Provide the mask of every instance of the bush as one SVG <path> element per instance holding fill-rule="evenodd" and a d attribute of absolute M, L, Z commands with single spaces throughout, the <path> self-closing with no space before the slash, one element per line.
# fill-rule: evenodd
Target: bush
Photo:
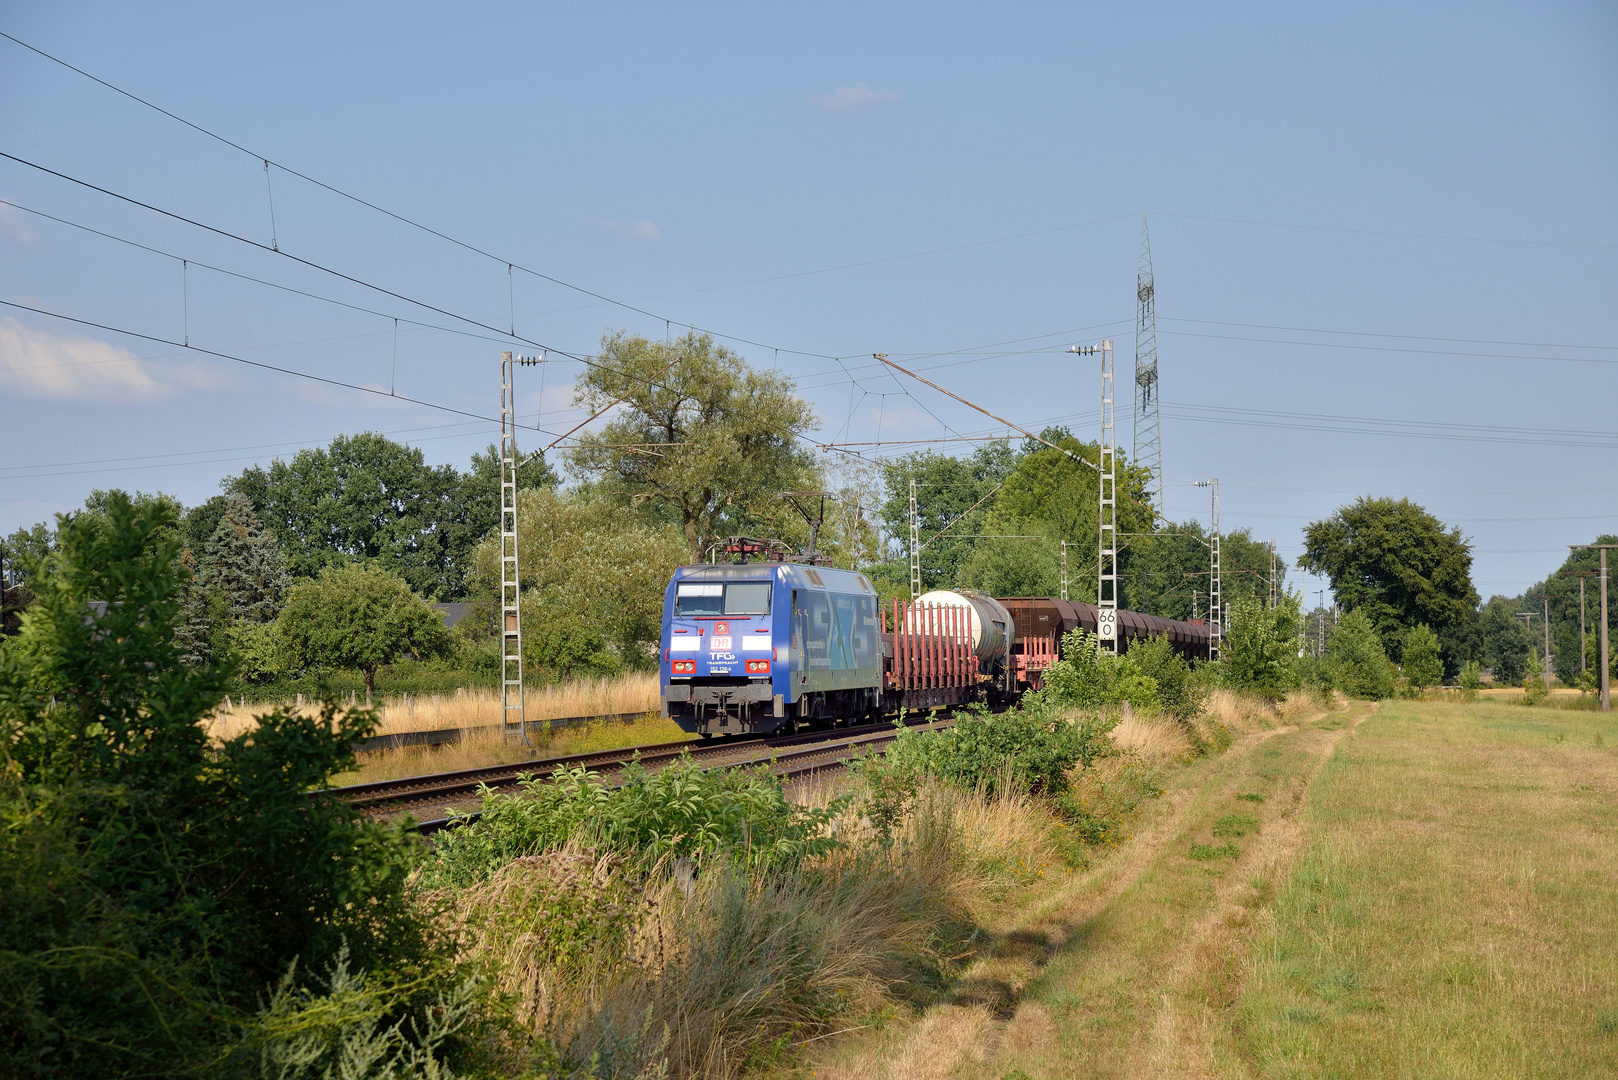
<path fill-rule="evenodd" d="M 485 794 L 479 821 L 443 834 L 435 846 L 436 856 L 425 877 L 432 887 L 461 887 L 481 881 L 511 860 L 555 850 L 574 840 L 626 855 L 647 866 L 664 857 L 733 856 L 754 867 L 780 865 L 828 851 L 836 844 L 825 829 L 841 807 L 812 810 L 788 802 L 782 781 L 767 769 L 704 770 L 686 755 L 654 773 L 632 762 L 608 784 L 599 774 L 582 769 L 559 769 L 547 780 L 525 778 L 519 795 Z"/>
<path fill-rule="evenodd" d="M 1185 725 L 1200 714 L 1208 691 L 1206 685 L 1194 677 L 1190 664 L 1177 653 L 1166 634 L 1134 642 L 1125 656 L 1144 677 L 1151 679 L 1155 685 L 1158 708 Z"/>
<path fill-rule="evenodd" d="M 441 957 L 403 883 L 420 850 L 399 828 L 362 822 L 345 806 L 307 794 L 353 764 L 350 743 L 374 729 L 372 714 L 327 706 L 319 719 L 277 711 L 261 717 L 255 732 L 210 747 L 198 723 L 217 707 L 230 672 L 219 664 L 187 665 L 174 639 L 184 585 L 172 507 L 136 503 L 114 491 L 99 523 L 64 517 L 55 551 L 29 573 L 37 598 L 21 634 L 0 646 L 0 910 L 0 1056 L 9 1072 L 40 1076 L 219 1075 L 234 1070 L 255 1036 L 253 1009 L 280 984 L 296 957 L 319 971 L 347 948 L 357 963 L 407 982 Z M 106 601 L 104 614 L 94 615 L 91 600 Z"/>
<path fill-rule="evenodd" d="M 1549 694 L 1544 681 L 1545 669 L 1536 651 L 1530 651 L 1522 681 L 1526 704 L 1532 705 L 1540 704 Z"/>
<path fill-rule="evenodd" d="M 1461 667 L 1458 677 L 1458 683 L 1462 690 L 1464 699 L 1469 701 L 1474 699 L 1477 691 L 1482 685 L 1481 666 L 1477 660 L 1469 660 Z"/>
<path fill-rule="evenodd" d="M 1417 695 L 1441 682 L 1443 677 L 1443 664 L 1438 636 L 1424 624 L 1409 629 L 1404 636 L 1403 653 L 1403 671 L 1409 686 Z"/>
<path fill-rule="evenodd" d="M 1082 628 L 1076 628 L 1063 636 L 1061 658 L 1045 672 L 1044 687 L 1035 697 L 1049 706 L 1084 709 L 1098 709 L 1127 702 L 1137 709 L 1155 709 L 1159 703 L 1157 683 L 1142 672 L 1129 653 L 1116 655 L 1101 648 L 1096 637 Z"/>
<path fill-rule="evenodd" d="M 1273 607 L 1267 607 L 1256 595 L 1243 595 L 1230 604 L 1230 629 L 1221 644 L 1220 656 L 1223 679 L 1229 688 L 1275 701 L 1299 686 L 1297 656 L 1300 619 L 1297 596 L 1286 595 Z"/>
<path fill-rule="evenodd" d="M 959 720 L 954 727 L 938 732 L 903 730 L 885 755 L 897 770 L 911 769 L 969 790 L 980 790 L 992 797 L 1017 788 L 1036 794 L 1060 795 L 1068 789 L 1070 769 L 1088 764 L 1113 749 L 1107 733 L 1112 725 L 1091 717 L 1075 720 L 1048 717 L 1037 710 L 1023 709 L 994 716 L 978 715 Z"/>
<path fill-rule="evenodd" d="M 1328 641 L 1327 660 L 1331 671 L 1333 684 L 1351 697 L 1374 700 L 1391 697 L 1396 690 L 1396 675 L 1392 663 L 1388 660 L 1379 637 L 1365 614 L 1357 609 L 1344 614 Z"/>

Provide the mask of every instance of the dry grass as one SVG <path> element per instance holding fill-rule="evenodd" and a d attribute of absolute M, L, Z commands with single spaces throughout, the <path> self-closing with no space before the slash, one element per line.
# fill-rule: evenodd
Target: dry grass
<path fill-rule="evenodd" d="M 1209 695 L 1204 708 L 1204 717 L 1207 722 L 1224 725 L 1234 731 L 1245 732 L 1293 722 L 1319 711 L 1323 705 L 1315 697 L 1300 691 L 1289 692 L 1283 700 L 1273 703 L 1260 698 L 1223 689 L 1216 689 Z"/>
<path fill-rule="evenodd" d="M 1126 716 L 1110 732 L 1111 740 L 1121 753 L 1143 761 L 1163 762 L 1183 759 L 1190 756 L 1194 749 L 1185 727 L 1169 719 L 1152 717 Z"/>
<path fill-rule="evenodd" d="M 933 998 L 949 989 L 945 976 L 970 949 L 971 929 L 994 910 L 993 893 L 1009 879 L 1034 885 L 1060 864 L 1051 845 L 1049 815 L 1025 798 L 982 799 L 933 786 L 922 791 L 915 809 L 891 843 L 875 842 L 857 816 L 839 824 L 847 843 L 829 857 L 801 867 L 756 876 L 718 859 L 683 879 L 665 863 L 644 877 L 580 844 L 510 864 L 486 885 L 455 896 L 469 957 L 490 964 L 499 989 L 510 997 L 520 1024 L 563 1060 L 598 1060 L 601 1076 L 654 1076 L 664 1060 L 671 1076 L 726 1078 L 759 1071 L 806 1043 L 881 1019 L 901 996 Z"/>
<path fill-rule="evenodd" d="M 563 729 L 549 736 L 531 735 L 530 746 L 503 736 L 498 732 L 476 732 L 459 742 L 432 747 L 410 747 L 357 754 L 359 770 L 333 778 L 333 784 L 360 783 L 449 771 L 630 747 L 693 739 L 671 720 L 660 718 L 655 712 L 630 722 L 612 721 Z"/>
<path fill-rule="evenodd" d="M 611 679 L 578 680 L 566 684 L 526 690 L 525 713 L 529 721 L 569 717 L 656 711 L 659 707 L 659 683 L 657 673 L 634 673 Z M 377 734 L 473 727 L 501 723 L 501 697 L 498 689 L 466 688 L 454 694 L 404 695 L 374 701 L 381 717 Z M 277 703 L 235 703 L 218 711 L 206 724 L 210 736 L 228 739 L 256 725 L 255 717 L 277 704 L 298 705 L 296 700 Z M 307 697 L 301 700 L 304 711 L 313 716 L 319 704 Z M 350 703 L 359 704 L 359 700 L 351 696 Z"/>
<path fill-rule="evenodd" d="M 524 710 L 529 720 L 639 712 L 647 715 L 633 722 L 609 721 L 530 737 L 531 746 L 504 736 L 497 730 L 467 730 L 500 724 L 501 703 L 498 691 L 470 688 L 451 695 L 404 695 L 375 701 L 380 717 L 377 735 L 459 728 L 467 732 L 460 742 L 361 753 L 357 770 L 333 778 L 335 784 L 359 783 L 656 743 L 680 741 L 690 737 L 672 722 L 657 717 L 659 686 L 656 674 L 637 673 L 610 680 L 584 680 L 527 691 Z M 257 715 L 274 707 L 274 703 L 232 703 L 203 723 L 209 736 L 223 740 L 254 729 Z M 315 716 L 319 704 L 304 698 L 301 711 Z M 298 701 L 280 703 L 298 707 Z"/>

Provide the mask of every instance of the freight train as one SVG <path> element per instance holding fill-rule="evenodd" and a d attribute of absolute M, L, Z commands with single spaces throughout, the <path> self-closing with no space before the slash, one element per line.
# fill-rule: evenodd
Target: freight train
<path fill-rule="evenodd" d="M 1043 597 L 996 598 L 969 590 L 935 590 L 911 602 L 881 601 L 867 576 L 811 562 L 741 562 L 678 567 L 666 590 L 661 639 L 661 709 L 685 730 L 707 737 L 722 734 L 769 733 L 973 702 L 1004 703 L 1042 685 L 1044 671 L 1059 658 L 1063 635 L 1076 627 L 1097 630 L 1097 605 Z M 1174 621 L 1130 611 L 1117 612 L 1121 649 L 1144 637 L 1167 635 L 1172 646 L 1189 660 L 1207 657 L 1210 631 L 1205 621 Z"/>

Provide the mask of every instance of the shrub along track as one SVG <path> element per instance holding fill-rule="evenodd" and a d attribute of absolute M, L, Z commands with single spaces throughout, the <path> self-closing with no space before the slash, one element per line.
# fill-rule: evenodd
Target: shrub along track
<path fill-rule="evenodd" d="M 1220 756 L 1195 762 L 1174 775 L 1164 796 L 1144 810 L 1134 833 L 1116 853 L 1036 900 L 1012 926 L 995 935 L 944 1000 L 910 1023 L 826 1052 L 813 1066 L 820 1080 L 919 1080 L 926 1077 L 996 1080 L 1004 1076 L 1191 1077 L 1214 1076 L 1207 1034 L 1218 1010 L 1233 999 L 1241 958 L 1257 912 L 1267 904 L 1303 842 L 1300 817 L 1308 789 L 1337 744 L 1373 707 L 1358 704 L 1290 724 L 1242 735 Z"/>
<path fill-rule="evenodd" d="M 323 793 L 334 796 L 373 817 L 394 817 L 407 813 L 441 813 L 420 822 L 419 829 L 426 835 L 460 821 L 474 820 L 484 790 L 507 793 L 518 791 L 522 778 L 547 776 L 559 769 L 589 769 L 610 777 L 634 759 L 652 772 L 685 755 L 707 767 L 724 769 L 768 764 L 777 775 L 792 782 L 839 770 L 852 758 L 881 751 L 897 737 L 891 723 L 876 723 L 829 731 L 815 731 L 781 737 L 663 743 L 425 775 L 325 789 Z M 953 725 L 954 720 L 927 720 L 908 724 L 920 730 L 939 730 Z"/>

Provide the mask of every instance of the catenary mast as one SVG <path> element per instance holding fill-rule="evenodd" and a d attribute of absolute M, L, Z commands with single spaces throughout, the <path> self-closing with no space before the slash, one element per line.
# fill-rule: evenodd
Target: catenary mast
<path fill-rule="evenodd" d="M 1149 471 L 1150 497 L 1159 512 L 1166 517 L 1166 502 L 1163 480 L 1160 432 L 1160 403 L 1155 323 L 1155 290 L 1147 221 L 1144 213 L 1137 283 L 1137 308 L 1132 463 Z"/>

